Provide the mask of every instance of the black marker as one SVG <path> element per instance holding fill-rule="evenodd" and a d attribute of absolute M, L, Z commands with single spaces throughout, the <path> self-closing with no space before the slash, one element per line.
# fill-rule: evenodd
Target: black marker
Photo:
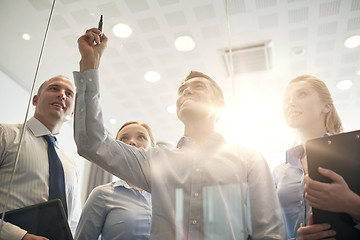
<path fill-rule="evenodd" d="M 98 26 L 98 28 L 101 32 L 99 36 L 100 36 L 100 43 L 102 41 L 103 31 L 102 33 L 103 25 L 103 15 L 101 15 L 100 20 Z"/>

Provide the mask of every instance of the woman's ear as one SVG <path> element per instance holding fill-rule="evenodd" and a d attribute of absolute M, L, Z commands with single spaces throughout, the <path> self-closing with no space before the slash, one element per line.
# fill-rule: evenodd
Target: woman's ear
<path fill-rule="evenodd" d="M 325 104 L 322 111 L 324 112 L 322 113 L 329 113 L 331 110 L 333 106 L 333 104 L 332 103 L 329 103 Z"/>

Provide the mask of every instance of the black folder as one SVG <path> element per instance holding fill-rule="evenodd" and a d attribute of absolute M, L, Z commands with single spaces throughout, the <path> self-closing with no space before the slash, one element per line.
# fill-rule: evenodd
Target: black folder
<path fill-rule="evenodd" d="M 308 163 L 309 175 L 312 179 L 330 184 L 330 179 L 319 174 L 318 167 L 326 168 L 331 170 L 342 176 L 352 191 L 359 195 L 360 195 L 360 130 L 356 131 L 350 132 L 309 140 L 306 144 L 307 161 Z M 336 232 L 336 239 L 360 239 L 360 231 L 353 227 L 355 224 L 351 216 L 345 213 L 337 213 L 325 211 L 313 208 L 313 217 L 314 223 L 329 223 Z"/>
<path fill-rule="evenodd" d="M 62 203 L 59 199 L 55 199 L 49 201 L 6 212 L 4 220 L 18 226 L 23 229 L 28 231 L 28 233 L 45 237 L 51 240 L 73 240 L 73 239 L 68 223 Z"/>

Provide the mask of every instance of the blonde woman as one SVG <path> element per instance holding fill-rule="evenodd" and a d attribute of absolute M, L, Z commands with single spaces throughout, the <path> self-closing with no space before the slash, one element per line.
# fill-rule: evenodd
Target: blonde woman
<path fill-rule="evenodd" d="M 122 180 L 96 187 L 91 193 L 84 207 L 76 232 L 75 239 L 97 240 L 100 234 L 102 240 L 139 240 L 150 239 L 151 219 L 152 214 L 151 203 L 151 194 Z M 117 134 L 116 139 L 137 148 L 147 148 L 151 146 L 155 146 L 155 142 L 151 130 L 147 124 L 134 121 L 131 121 L 124 124 L 119 130 Z"/>
<path fill-rule="evenodd" d="M 341 176 L 330 170 L 326 169 L 318 169 L 321 174 L 328 177 L 334 181 L 330 184 L 317 182 L 307 177 L 308 169 L 306 155 L 304 148 L 306 141 L 310 139 L 317 138 L 330 134 L 336 134 L 342 132 L 342 124 L 336 110 L 330 93 L 324 82 L 314 76 L 308 75 L 302 75 L 290 81 L 285 92 L 283 109 L 285 118 L 288 125 L 296 130 L 298 145 L 286 151 L 286 162 L 275 168 L 274 173 L 275 182 L 287 229 L 288 239 L 320 239 L 336 236 L 336 232 L 332 230 L 330 224 L 312 224 L 311 206 L 328 211 L 339 212 L 345 212 L 352 216 L 355 221 L 360 219 L 360 197 L 351 191 Z"/>

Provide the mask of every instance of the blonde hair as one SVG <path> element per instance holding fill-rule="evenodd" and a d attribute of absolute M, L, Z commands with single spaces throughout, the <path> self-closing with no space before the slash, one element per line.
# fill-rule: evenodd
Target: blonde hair
<path fill-rule="evenodd" d="M 325 103 L 330 105 L 330 110 L 327 114 L 325 118 L 325 127 L 326 131 L 333 134 L 337 134 L 343 131 L 342 123 L 341 120 L 333 103 L 333 100 L 329 90 L 325 83 L 323 81 L 316 77 L 311 75 L 300 75 L 294 79 L 289 82 L 288 85 L 292 84 L 293 83 L 303 81 L 309 83 L 318 94 L 321 100 Z"/>
<path fill-rule="evenodd" d="M 150 138 L 150 143 L 152 147 L 155 147 L 156 143 L 151 129 L 147 124 L 136 121 L 129 121 L 125 123 L 121 126 L 116 135 L 116 139 L 118 140 L 119 136 L 121 130 L 127 126 L 134 124 L 139 125 L 145 128 L 146 129 L 148 134 Z"/>

